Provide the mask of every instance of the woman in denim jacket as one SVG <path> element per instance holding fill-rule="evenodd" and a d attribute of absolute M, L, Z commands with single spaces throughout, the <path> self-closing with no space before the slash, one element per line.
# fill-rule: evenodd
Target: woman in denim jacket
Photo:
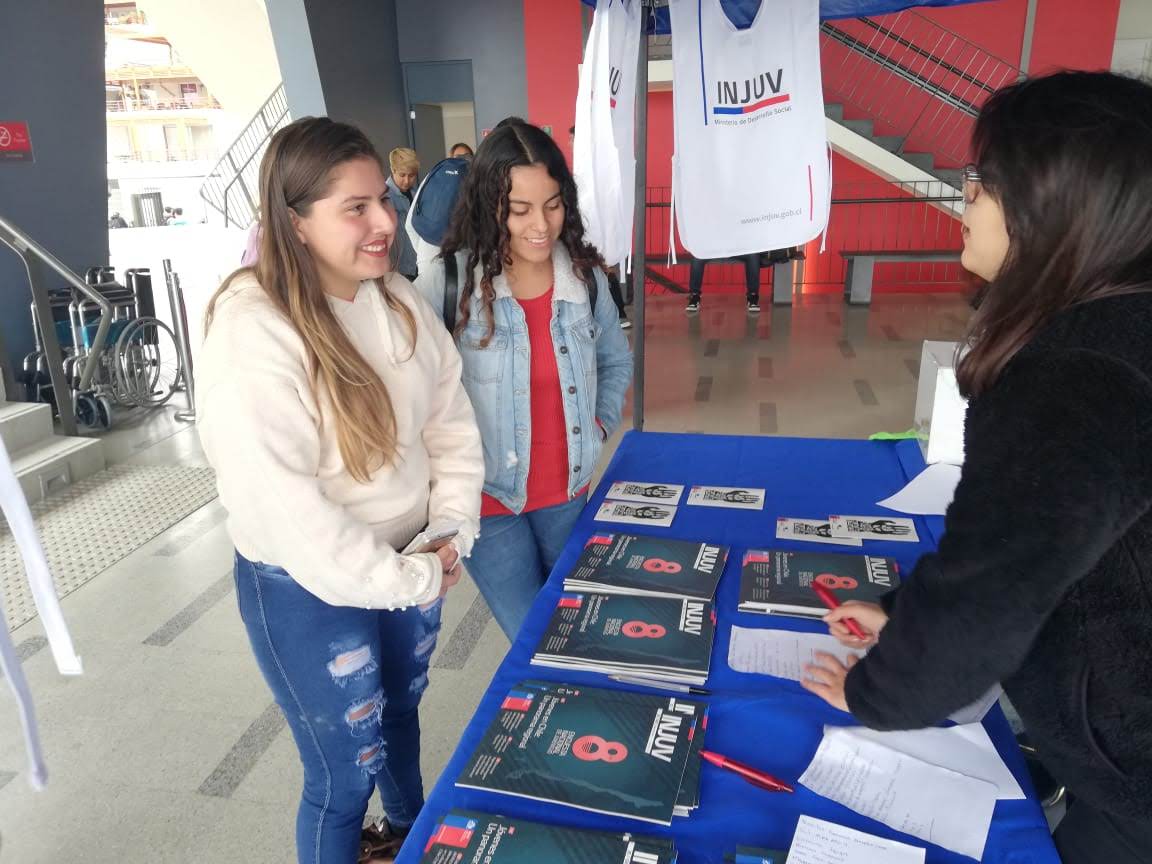
<path fill-rule="evenodd" d="M 463 360 L 463 381 L 480 425 L 486 473 L 480 532 L 467 567 L 507 636 L 513 639 L 554 565 L 584 505 L 589 483 L 604 442 L 620 423 L 623 400 L 631 379 L 632 359 L 597 251 L 585 241 L 575 183 L 562 153 L 548 134 L 533 125 L 513 123 L 498 128 L 479 146 L 442 247 L 442 257 L 418 279 L 417 286 L 437 310 L 444 308 L 446 277 L 443 257 L 455 256 L 457 279 L 447 281 L 459 299 L 453 331 Z"/>

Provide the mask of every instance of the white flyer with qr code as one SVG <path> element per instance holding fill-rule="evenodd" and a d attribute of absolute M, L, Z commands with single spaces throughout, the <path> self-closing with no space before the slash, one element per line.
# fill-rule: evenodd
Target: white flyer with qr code
<path fill-rule="evenodd" d="M 765 497 L 765 489 L 709 486 L 692 486 L 687 501 L 687 505 L 758 510 L 763 510 Z"/>
<path fill-rule="evenodd" d="M 864 544 L 860 538 L 845 538 L 832 536 L 831 523 L 826 519 L 822 520 L 787 517 L 781 517 L 777 520 L 776 539 L 795 540 L 816 543 L 859 547 Z"/>
<path fill-rule="evenodd" d="M 833 537 L 853 537 L 870 540 L 905 542 L 920 542 L 913 519 L 893 517 L 830 515 L 829 519 Z"/>

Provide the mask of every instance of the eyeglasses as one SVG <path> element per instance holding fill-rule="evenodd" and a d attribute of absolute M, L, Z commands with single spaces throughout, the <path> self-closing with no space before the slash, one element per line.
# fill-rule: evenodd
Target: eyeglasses
<path fill-rule="evenodd" d="M 975 164 L 969 164 L 963 168 L 962 175 L 962 195 L 965 204 L 972 204 L 978 197 L 982 188 L 982 180 L 981 173 Z"/>

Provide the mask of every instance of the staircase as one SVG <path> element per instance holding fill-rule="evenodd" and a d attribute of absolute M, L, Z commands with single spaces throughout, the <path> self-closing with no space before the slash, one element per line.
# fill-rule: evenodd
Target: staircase
<path fill-rule="evenodd" d="M 0 383 L 0 438 L 8 452 L 20 484 L 30 504 L 34 504 L 58 489 L 105 469 L 105 459 L 101 442 L 95 439 L 54 435 L 52 406 L 45 403 L 18 403 L 4 401 L 3 387 Z"/>
<path fill-rule="evenodd" d="M 222 215 L 225 226 L 248 228 L 257 217 L 259 198 L 259 168 L 262 157 L 273 134 L 289 122 L 287 100 L 281 83 L 256 113 L 253 118 L 216 164 L 201 187 L 200 194 L 208 205 Z"/>
<path fill-rule="evenodd" d="M 919 13 L 906 11 L 891 15 L 829 21 L 821 26 L 821 54 L 827 118 L 899 157 L 909 165 L 959 189 L 961 168 L 969 159 L 968 147 L 974 122 L 984 101 L 996 90 L 1022 77 L 1018 68 Z"/>

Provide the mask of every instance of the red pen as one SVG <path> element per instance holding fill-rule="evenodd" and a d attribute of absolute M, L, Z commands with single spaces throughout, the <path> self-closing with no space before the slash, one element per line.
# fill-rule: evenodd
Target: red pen
<path fill-rule="evenodd" d="M 769 791 L 786 792 L 795 792 L 792 786 L 768 774 L 714 752 L 702 750 L 700 754 L 703 759 L 716 766 L 733 772 L 752 784 Z"/>
<path fill-rule="evenodd" d="M 839 601 L 831 590 L 818 582 L 813 582 L 811 587 L 825 605 L 831 610 L 834 610 L 841 605 Z M 854 618 L 846 618 L 841 621 L 853 635 L 863 640 L 867 640 L 869 638 Z"/>

